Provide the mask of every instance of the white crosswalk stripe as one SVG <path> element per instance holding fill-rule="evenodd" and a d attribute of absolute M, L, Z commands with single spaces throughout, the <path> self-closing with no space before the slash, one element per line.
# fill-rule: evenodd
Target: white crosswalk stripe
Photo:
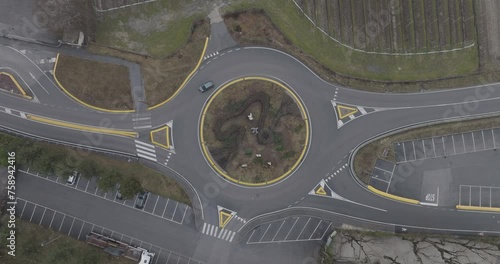
<path fill-rule="evenodd" d="M 205 56 L 204 59 L 207 59 L 215 56 L 219 54 L 218 50 L 217 52 L 215 52 Z"/>
<path fill-rule="evenodd" d="M 202 232 L 203 234 L 211 236 L 220 239 L 230 242 L 232 242 L 236 233 L 236 232 L 227 229 L 223 229 L 211 224 L 205 223 L 203 225 Z"/>
<path fill-rule="evenodd" d="M 155 147 L 154 145 L 146 143 L 141 141 L 135 140 L 136 146 L 137 155 L 142 158 L 144 158 L 152 161 L 157 162 Z"/>

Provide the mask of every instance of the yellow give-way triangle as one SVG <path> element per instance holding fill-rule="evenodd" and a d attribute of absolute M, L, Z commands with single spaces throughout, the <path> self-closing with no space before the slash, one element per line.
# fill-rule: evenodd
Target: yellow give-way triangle
<path fill-rule="evenodd" d="M 339 119 L 342 119 L 349 116 L 354 114 L 358 112 L 358 108 L 349 106 L 338 104 L 336 106 L 339 117 Z"/>

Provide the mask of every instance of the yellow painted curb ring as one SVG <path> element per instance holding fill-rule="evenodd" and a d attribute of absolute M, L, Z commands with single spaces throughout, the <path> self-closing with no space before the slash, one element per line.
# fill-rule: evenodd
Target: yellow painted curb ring
<path fill-rule="evenodd" d="M 402 197 L 387 193 L 379 190 L 369 185 L 368 184 L 368 189 L 373 192 L 381 196 L 394 200 L 417 205 L 421 203 L 417 200 Z"/>
<path fill-rule="evenodd" d="M 204 155 L 212 167 L 222 176 L 229 181 L 250 187 L 254 187 L 263 186 L 275 183 L 282 180 L 291 174 L 296 169 L 303 159 L 307 150 L 309 143 L 310 125 L 306 110 L 302 102 L 292 90 L 281 83 L 269 78 L 261 77 L 245 77 L 230 81 L 223 86 L 217 89 L 217 91 L 211 95 L 204 108 L 202 114 L 199 131 L 200 135 L 199 134 L 202 150 Z M 214 98 L 225 89 L 235 83 L 246 80 L 261 80 L 271 82 L 279 86 L 287 91 L 297 104 L 304 120 L 306 124 L 306 134 L 304 147 L 297 160 L 289 170 L 282 175 L 269 181 L 258 183 L 244 182 L 233 178 L 220 168 L 219 167 L 212 158 L 209 152 L 203 137 L 204 122 L 207 111 Z"/>

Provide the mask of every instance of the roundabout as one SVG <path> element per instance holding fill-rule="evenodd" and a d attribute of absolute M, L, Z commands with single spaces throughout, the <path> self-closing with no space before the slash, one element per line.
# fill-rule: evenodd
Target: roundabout
<path fill-rule="evenodd" d="M 293 173 L 303 160 L 309 143 L 310 127 L 307 112 L 302 102 L 292 89 L 277 81 L 270 79 L 258 77 L 245 77 L 228 82 L 218 89 L 206 102 L 200 120 L 200 130 L 199 135 L 204 157 L 216 172 L 227 180 L 245 186 L 263 186 L 279 182 Z"/>

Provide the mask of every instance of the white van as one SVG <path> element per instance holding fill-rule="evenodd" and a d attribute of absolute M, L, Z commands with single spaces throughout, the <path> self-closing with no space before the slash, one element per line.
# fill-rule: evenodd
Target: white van
<path fill-rule="evenodd" d="M 143 250 L 141 256 L 141 260 L 140 258 L 139 264 L 151 264 L 153 259 L 155 255 L 154 253 L 150 252 L 146 251 L 148 250 Z"/>

